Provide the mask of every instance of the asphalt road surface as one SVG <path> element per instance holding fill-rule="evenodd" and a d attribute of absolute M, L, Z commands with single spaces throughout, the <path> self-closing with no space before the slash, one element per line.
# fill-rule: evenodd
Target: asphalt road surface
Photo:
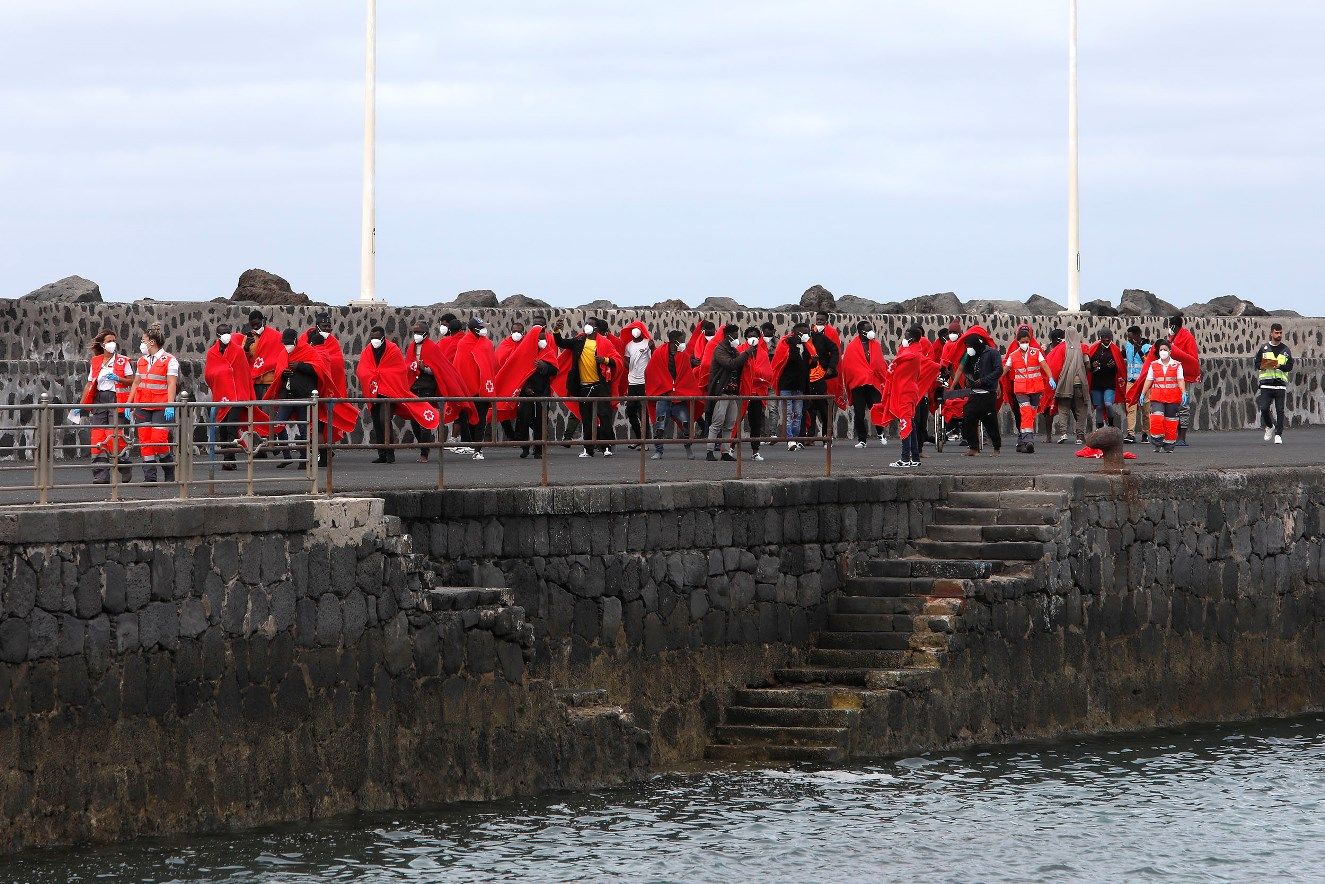
<path fill-rule="evenodd" d="M 1008 473 L 1016 476 L 1096 472 L 1099 462 L 1075 457 L 1078 446 L 1040 443 L 1032 456 L 1014 452 L 1015 439 L 998 456 L 965 457 L 965 449 L 953 442 L 940 454 L 927 447 L 921 467 L 902 471 L 888 467 L 901 451 L 895 439 L 858 451 L 851 442 L 837 442 L 832 449 L 832 475 Z M 1147 445 L 1127 446 L 1138 455 L 1128 466 L 1137 473 L 1164 470 L 1227 470 L 1281 466 L 1325 466 L 1325 427 L 1291 430 L 1281 447 L 1263 443 L 1260 432 L 1192 433 L 1189 447 L 1157 454 Z M 417 463 L 417 450 L 399 450 L 395 465 L 372 464 L 373 450 L 342 451 L 335 456 L 332 483 L 336 493 L 361 493 L 382 490 L 426 489 L 438 487 L 439 472 L 436 452 L 429 463 Z M 531 487 L 542 483 L 542 462 L 533 458 L 521 459 L 517 448 L 488 448 L 483 461 L 448 453 L 443 458 L 445 487 Z M 641 466 L 640 453 L 617 445 L 614 457 L 579 458 L 580 446 L 565 448 L 558 444 L 549 449 L 547 477 L 549 485 L 639 483 Z M 740 468 L 742 478 L 754 480 L 826 475 L 825 452 L 821 445 L 790 453 L 784 445 L 764 446 L 765 462 L 751 461 L 747 445 Z M 696 460 L 687 460 L 681 446 L 668 447 L 662 461 L 644 460 L 645 482 L 729 480 L 737 477 L 737 463 L 705 461 L 702 446 L 696 446 Z M 111 492 L 105 485 L 88 488 L 62 487 L 92 481 L 89 464 L 58 460 L 50 502 L 108 500 Z M 276 469 L 277 460 L 254 460 L 255 494 L 307 493 L 311 486 L 305 475 L 293 469 Z M 37 501 L 31 464 L 0 462 L 0 505 L 26 504 Z M 196 462 L 189 497 L 245 494 L 246 466 L 241 462 L 238 472 L 214 471 L 214 477 L 234 484 L 210 485 L 208 464 Z M 177 485 L 142 485 L 140 467 L 134 466 L 132 483 L 120 487 L 121 498 L 133 500 L 180 496 Z M 319 491 L 326 491 L 326 470 L 319 475 Z"/>

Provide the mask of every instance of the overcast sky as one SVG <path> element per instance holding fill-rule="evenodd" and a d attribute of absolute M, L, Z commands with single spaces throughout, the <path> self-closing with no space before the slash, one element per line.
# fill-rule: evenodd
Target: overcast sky
<path fill-rule="evenodd" d="M 431 304 L 473 287 L 528 294 L 565 306 L 603 297 L 625 305 L 720 295 L 767 307 L 795 300 L 809 284 L 886 301 L 950 289 L 965 298 L 1065 297 L 1065 125 L 1067 0 L 674 0 L 654 5 L 607 0 L 506 0 L 500 3 L 379 0 L 379 292 L 394 304 Z M 0 194 L 0 296 L 12 297 L 71 273 L 97 280 L 108 298 L 206 299 L 230 293 L 241 270 L 263 266 L 322 301 L 344 302 L 357 295 L 364 5 L 360 0 L 46 0 L 0 3 Z M 1319 314 L 1325 134 L 1321 46 L 1325 44 L 1325 4 L 1288 0 L 1082 0 L 1083 298 L 1116 298 L 1125 287 L 1143 287 L 1181 305 L 1227 293 Z"/>

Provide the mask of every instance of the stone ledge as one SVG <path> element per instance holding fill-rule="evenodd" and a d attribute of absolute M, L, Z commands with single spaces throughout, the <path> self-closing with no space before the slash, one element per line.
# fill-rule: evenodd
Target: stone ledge
<path fill-rule="evenodd" d="M 0 510 L 0 543 L 17 544 L 87 542 L 204 536 L 212 535 L 307 531 L 315 526 L 313 499 L 304 497 L 251 499 L 206 499 L 153 501 L 149 505 L 121 502 L 107 502 L 71 505 L 7 507 Z"/>

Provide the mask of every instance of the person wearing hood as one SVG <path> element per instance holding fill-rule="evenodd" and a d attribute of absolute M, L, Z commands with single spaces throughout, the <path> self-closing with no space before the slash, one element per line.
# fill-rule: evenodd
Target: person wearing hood
<path fill-rule="evenodd" d="M 962 341 L 963 327 L 959 319 L 953 319 L 942 333 L 936 344 L 939 353 L 940 377 L 945 384 L 960 386 L 959 370 L 965 351 Z M 966 402 L 961 398 L 949 398 L 945 396 L 940 406 L 947 429 L 949 442 L 964 437 L 962 430 L 962 419 Z"/>
<path fill-rule="evenodd" d="M 320 354 L 326 366 L 326 380 L 331 388 L 319 390 L 322 396 L 344 400 L 348 395 L 346 365 L 342 345 L 332 332 L 331 314 L 327 311 L 320 311 L 315 318 L 315 326 L 304 334 L 306 343 Z M 319 418 L 322 428 L 324 442 L 335 443 L 357 427 L 359 419 L 359 408 L 347 402 L 338 402 L 330 410 L 324 405 L 319 406 Z M 319 466 L 325 466 L 332 453 L 329 448 L 320 451 Z"/>
<path fill-rule="evenodd" d="M 1002 440 L 997 417 L 1000 399 L 1000 387 L 1003 370 L 1003 363 L 996 344 L 986 330 L 977 324 L 971 328 L 962 339 L 966 349 L 959 370 L 964 380 L 964 387 L 947 393 L 947 398 L 966 398 L 963 427 L 968 456 L 978 456 L 981 451 L 979 431 L 982 425 L 993 448 L 990 456 L 999 456 Z"/>
<path fill-rule="evenodd" d="M 1126 364 L 1110 330 L 1106 328 L 1098 331 L 1096 341 L 1089 347 L 1086 354 L 1089 363 L 1091 404 L 1095 412 L 1096 427 L 1119 425 L 1114 412 L 1114 405 L 1125 397 L 1126 385 Z"/>
<path fill-rule="evenodd" d="M 594 457 L 594 440 L 598 442 L 604 457 L 613 456 L 612 443 L 615 439 L 613 392 L 613 379 L 621 367 L 621 357 L 615 345 L 604 335 L 600 334 L 600 322 L 594 318 L 588 318 L 583 325 L 581 334 L 573 336 L 555 335 L 555 343 L 563 351 L 562 360 L 565 366 L 567 394 L 578 402 L 579 417 L 583 425 L 583 450 L 579 457 Z"/>
<path fill-rule="evenodd" d="M 117 336 L 111 330 L 103 330 L 92 340 L 89 372 L 80 402 L 81 406 L 90 408 L 90 446 L 92 458 L 94 484 L 108 484 L 111 480 L 111 465 L 112 455 L 120 457 L 119 476 L 122 482 L 131 482 L 132 472 L 127 460 L 128 441 L 121 427 L 126 422 L 116 421 L 120 426 L 116 427 L 112 422 L 117 405 L 128 401 L 134 373 L 133 361 L 119 350 Z M 70 412 L 70 419 L 77 423 L 81 417 L 81 408 Z"/>
<path fill-rule="evenodd" d="M 871 322 L 862 321 L 857 324 L 857 334 L 849 340 L 842 353 L 840 364 L 840 373 L 843 387 L 850 399 L 854 414 L 854 430 L 856 438 L 856 448 L 862 449 L 868 446 L 871 409 L 882 400 L 889 369 L 888 364 L 877 339 L 877 334 Z"/>
<path fill-rule="evenodd" d="M 894 468 L 914 468 L 920 466 L 920 444 L 924 437 L 928 415 L 927 395 L 938 381 L 940 369 L 920 326 L 913 325 L 907 331 L 902 345 L 891 366 L 881 403 L 885 420 L 896 420 L 902 449 L 898 460 L 889 465 Z"/>
<path fill-rule="evenodd" d="M 248 314 L 249 333 L 245 338 L 245 352 L 251 367 L 253 389 L 257 399 L 264 398 L 267 390 L 276 378 L 275 367 L 280 360 L 280 355 L 283 351 L 281 331 L 269 325 L 267 319 L 261 310 L 255 309 Z"/>
<path fill-rule="evenodd" d="M 1058 436 L 1058 444 L 1068 443 L 1070 433 L 1074 433 L 1078 444 L 1084 444 L 1090 380 L 1085 349 L 1080 339 L 1080 333 L 1073 327 L 1066 331 L 1063 345 L 1052 349 L 1048 360 L 1050 369 L 1055 378 L 1055 413 L 1053 434 Z"/>
<path fill-rule="evenodd" d="M 208 435 L 221 445 L 224 453 L 222 469 L 228 471 L 236 470 L 236 448 L 240 447 L 240 426 L 252 424 L 251 407 L 236 408 L 219 404 L 240 401 L 254 401 L 257 397 L 252 383 L 253 371 L 247 354 L 245 336 L 234 334 L 229 327 L 222 326 L 204 358 L 204 380 L 208 387 L 211 400 L 218 404 L 212 411 Z"/>
<path fill-rule="evenodd" d="M 1177 439 L 1179 424 L 1178 416 L 1185 393 L 1184 365 L 1173 356 L 1170 341 L 1161 341 L 1156 344 L 1157 359 L 1151 361 L 1143 376 L 1140 398 L 1148 398 L 1150 405 L 1150 438 L 1156 451 L 1173 452 Z"/>
<path fill-rule="evenodd" d="M 772 377 L 784 406 L 785 428 L 788 451 L 796 451 L 805 447 L 800 440 L 803 433 L 804 423 L 804 396 L 809 386 L 810 360 L 816 356 L 809 325 L 799 321 L 775 346 L 772 363 Z"/>
<path fill-rule="evenodd" d="M 646 326 L 637 320 L 628 324 L 619 335 L 619 344 L 624 356 L 627 379 L 627 393 L 629 397 L 646 397 L 646 371 L 655 345 Z M 631 429 L 632 438 L 640 441 L 629 446 L 631 450 L 637 450 L 643 445 L 648 425 L 642 418 L 644 411 L 644 402 L 632 398 L 626 404 L 625 413 Z"/>
<path fill-rule="evenodd" d="M 706 460 L 716 461 L 721 450 L 721 460 L 735 460 L 730 439 L 740 416 L 740 379 L 745 365 L 755 354 L 755 347 L 740 350 L 740 328 L 733 323 L 723 326 L 721 339 L 713 351 L 707 393 L 711 397 L 724 397 L 710 400 L 709 442 Z"/>
<path fill-rule="evenodd" d="M 1018 422 L 1019 437 L 1016 450 L 1020 453 L 1034 453 L 1035 423 L 1040 412 L 1056 382 L 1041 351 L 1032 342 L 1031 329 L 1027 326 L 1020 329 L 1013 350 L 1004 360 L 1005 376 L 1010 379 L 1011 393 Z"/>
<path fill-rule="evenodd" d="M 521 459 L 529 457 L 531 449 L 529 441 L 543 442 L 547 399 L 552 396 L 552 383 L 559 369 L 557 349 L 541 324 L 543 318 L 536 318 L 533 325 L 522 335 L 497 371 L 495 383 L 497 397 L 519 397 L 519 401 L 505 399 L 496 403 L 497 416 L 510 438 L 522 442 Z M 534 459 L 543 458 L 543 445 L 533 445 L 532 450 Z"/>
<path fill-rule="evenodd" d="M 494 347 L 488 336 L 488 329 L 482 319 L 473 315 L 467 323 L 467 331 L 460 334 L 452 352 L 454 365 L 463 383 L 466 397 L 471 397 L 476 421 L 472 423 L 461 421 L 459 427 L 462 439 L 466 444 L 472 447 L 483 441 L 492 403 L 482 400 L 496 396 L 495 378 L 497 370 Z M 474 460 L 485 460 L 481 448 L 475 447 Z"/>
<path fill-rule="evenodd" d="M 646 394 L 651 397 L 669 397 L 650 402 L 650 415 L 653 422 L 654 452 L 649 459 L 656 460 L 663 458 L 664 447 L 659 440 L 665 438 L 669 422 L 673 427 L 673 439 L 681 436 L 690 437 L 690 408 L 696 397 L 702 395 L 694 376 L 694 368 L 687 352 L 688 346 L 683 331 L 675 330 L 668 334 L 668 342 L 653 351 L 646 369 Z M 684 446 L 688 460 L 694 458 L 691 443 Z"/>
<path fill-rule="evenodd" d="M 1168 323 L 1172 358 L 1182 364 L 1184 377 L 1183 387 L 1184 393 L 1178 416 L 1177 447 L 1188 447 L 1187 434 L 1192 418 L 1191 411 L 1197 385 L 1202 377 L 1199 348 L 1193 334 L 1185 325 L 1185 316 L 1179 313 L 1169 318 Z"/>

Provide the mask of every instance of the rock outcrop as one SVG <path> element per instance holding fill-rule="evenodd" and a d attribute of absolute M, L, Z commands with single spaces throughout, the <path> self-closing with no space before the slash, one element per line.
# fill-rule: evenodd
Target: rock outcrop
<path fill-rule="evenodd" d="M 1130 316 L 1170 316 L 1179 312 L 1176 306 L 1145 290 L 1129 289 L 1123 292 L 1117 315 Z"/>
<path fill-rule="evenodd" d="M 696 307 L 697 310 L 736 311 L 745 310 L 746 308 L 730 297 L 713 296 L 707 298 Z"/>
<path fill-rule="evenodd" d="M 1195 316 L 1207 316 L 1226 317 L 1231 316 L 1264 317 L 1271 316 L 1270 312 L 1249 301 L 1233 295 L 1227 295 L 1215 298 L 1203 304 L 1194 304 L 1184 308 L 1183 312 L 1188 315 Z"/>
<path fill-rule="evenodd" d="M 103 300 L 101 292 L 97 283 L 75 275 L 45 285 L 25 295 L 23 299 L 38 301 L 54 301 L 72 303 L 101 303 Z"/>
<path fill-rule="evenodd" d="M 579 306 L 577 309 L 589 311 L 611 311 L 619 309 L 616 304 L 605 299 L 598 299 Z"/>
<path fill-rule="evenodd" d="M 837 312 L 853 314 L 880 315 L 896 315 L 903 313 L 903 306 L 898 302 L 887 302 L 883 303 L 853 295 L 847 295 L 837 299 Z"/>
<path fill-rule="evenodd" d="M 666 299 L 652 305 L 650 309 L 668 311 L 686 311 L 690 309 L 684 300 L 676 299 Z"/>
<path fill-rule="evenodd" d="M 1052 316 L 1064 312 L 1066 308 L 1062 305 L 1048 298 L 1038 294 L 1034 294 L 1024 303 L 1031 315 L 1046 316 Z"/>
<path fill-rule="evenodd" d="M 445 306 L 466 309 L 496 308 L 500 306 L 499 300 L 494 292 L 490 290 L 472 290 L 457 295 L 455 299 Z"/>
<path fill-rule="evenodd" d="M 539 299 L 529 297 L 523 294 L 515 294 L 500 302 L 500 307 L 506 309 L 540 309 L 549 310 L 553 309 L 550 304 Z"/>
<path fill-rule="evenodd" d="M 946 292 L 912 298 L 902 302 L 903 312 L 912 314 L 959 315 L 966 312 L 965 307 L 955 293 Z"/>
<path fill-rule="evenodd" d="M 294 292 L 289 282 L 280 276 L 261 269 L 250 269 L 241 274 L 236 288 L 230 299 L 233 302 L 241 302 L 272 306 L 300 306 L 313 305 L 315 302 L 305 294 Z"/>
<path fill-rule="evenodd" d="M 804 310 L 833 312 L 839 309 L 836 300 L 831 292 L 821 285 L 816 284 L 812 286 L 803 293 L 799 302 L 799 308 Z"/>
<path fill-rule="evenodd" d="M 976 315 L 995 313 L 1003 313 L 1013 315 L 1031 315 L 1031 312 L 1025 303 L 1013 300 L 991 300 L 985 299 L 967 302 L 963 312 Z"/>
<path fill-rule="evenodd" d="M 1101 299 L 1097 299 L 1081 304 L 1081 310 L 1094 316 L 1105 317 L 1115 317 L 1119 315 L 1119 311 L 1109 302 Z"/>

